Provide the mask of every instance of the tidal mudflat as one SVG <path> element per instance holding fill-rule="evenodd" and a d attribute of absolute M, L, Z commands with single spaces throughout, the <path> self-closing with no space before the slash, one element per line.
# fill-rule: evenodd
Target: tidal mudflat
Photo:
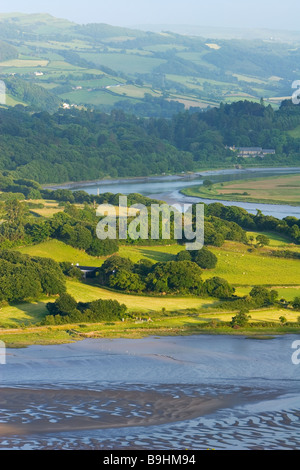
<path fill-rule="evenodd" d="M 6 364 L 0 366 L 0 449 L 158 449 L 186 449 L 199 450 L 207 448 L 224 449 L 295 449 L 300 446 L 300 366 L 292 363 L 292 343 L 297 338 L 291 335 L 279 336 L 269 340 L 254 340 L 243 337 L 201 335 L 186 337 L 152 337 L 140 339 L 89 339 L 70 344 L 53 346 L 33 346 L 23 349 L 8 349 Z"/>

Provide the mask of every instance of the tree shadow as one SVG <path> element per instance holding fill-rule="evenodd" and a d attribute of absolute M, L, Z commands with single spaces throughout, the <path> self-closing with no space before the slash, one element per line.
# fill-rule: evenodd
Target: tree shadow
<path fill-rule="evenodd" d="M 141 254 L 145 257 L 155 261 L 156 262 L 160 262 L 171 261 L 175 260 L 176 256 L 176 255 L 169 253 L 162 252 L 154 250 L 152 250 L 140 249 Z"/>
<path fill-rule="evenodd" d="M 15 318 L 14 316 L 9 317 L 9 322 L 18 324 L 19 325 L 24 323 L 25 325 L 29 323 L 37 323 L 43 320 L 48 313 L 46 306 L 47 301 L 33 301 L 29 302 L 9 303 L 9 307 L 11 307 L 21 312 L 20 317 L 16 314 Z M 50 297 L 48 301 L 51 301 Z"/>

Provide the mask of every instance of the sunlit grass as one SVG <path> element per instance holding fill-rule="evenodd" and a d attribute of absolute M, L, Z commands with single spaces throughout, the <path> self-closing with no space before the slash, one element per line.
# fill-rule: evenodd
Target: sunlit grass
<path fill-rule="evenodd" d="M 120 304 L 124 303 L 127 307 L 128 311 L 141 312 L 159 312 L 164 308 L 168 311 L 178 312 L 182 310 L 191 309 L 195 309 L 212 306 L 217 301 L 213 299 L 205 299 L 194 297 L 173 297 L 159 296 L 133 295 L 102 288 L 95 285 L 84 284 L 77 281 L 67 281 L 67 291 L 78 301 L 89 302 L 100 298 L 104 300 L 110 299 L 117 300 Z"/>

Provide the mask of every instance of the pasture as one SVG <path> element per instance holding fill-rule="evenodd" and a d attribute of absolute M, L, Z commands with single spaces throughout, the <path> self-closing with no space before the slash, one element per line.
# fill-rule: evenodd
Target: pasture
<path fill-rule="evenodd" d="M 300 286 L 300 279 L 299 260 L 293 259 L 279 258 L 269 255 L 266 249 L 262 248 L 253 249 L 253 252 L 249 252 L 249 246 L 236 242 L 228 241 L 221 247 L 208 247 L 217 256 L 218 260 L 216 268 L 209 270 L 203 270 L 202 278 L 205 279 L 215 276 L 221 277 L 225 279 L 234 286 L 252 286 L 256 285 L 277 286 Z M 36 245 L 20 247 L 18 251 L 34 256 L 50 257 L 59 262 L 66 261 L 88 266 L 101 266 L 106 257 L 95 258 L 82 251 L 65 244 L 57 240 L 50 240 Z M 174 244 L 169 246 L 149 246 L 127 245 L 120 246 L 119 255 L 123 257 L 127 257 L 135 263 L 141 259 L 147 259 L 153 262 L 161 262 L 174 260 L 177 253 L 185 249 L 184 246 Z"/>
<path fill-rule="evenodd" d="M 300 205 L 300 174 L 289 175 L 242 180 L 238 181 L 212 184 L 214 185 L 209 188 L 202 186 L 195 186 L 182 190 L 182 193 L 191 196 L 200 197 L 210 199 L 221 199 L 231 201 L 237 201 L 267 203 L 279 204 Z"/>

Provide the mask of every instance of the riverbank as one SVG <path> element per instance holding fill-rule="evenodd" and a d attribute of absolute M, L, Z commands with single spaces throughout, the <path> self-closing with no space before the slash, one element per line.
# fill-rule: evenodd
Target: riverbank
<path fill-rule="evenodd" d="M 177 174 L 160 174 L 147 176 L 135 177 L 114 178 L 106 177 L 102 179 L 76 181 L 78 182 L 70 181 L 59 183 L 50 183 L 40 185 L 45 189 L 67 189 L 82 188 L 92 186 L 102 185 L 134 183 L 145 183 L 153 181 L 169 181 L 200 178 L 204 175 L 216 175 L 222 172 L 228 172 L 229 174 L 237 172 L 252 171 L 282 171 L 286 170 L 289 171 L 294 169 L 300 172 L 300 168 L 292 166 L 281 167 L 251 166 L 236 167 L 236 165 L 231 165 L 233 166 L 200 169 L 196 171 Z"/>
<path fill-rule="evenodd" d="M 165 181 L 171 180 L 175 180 L 189 178 L 195 178 L 200 177 L 198 173 L 187 172 L 183 174 L 157 175 L 145 176 L 137 177 L 115 178 L 106 177 L 102 179 L 90 180 L 85 180 L 76 182 L 72 181 L 62 183 L 42 184 L 43 189 L 71 189 L 98 185 L 106 185 L 123 183 L 144 183 L 154 181 L 159 181 L 163 179 Z"/>
<path fill-rule="evenodd" d="M 0 330 L 0 338 L 5 344 L 7 349 L 14 348 L 24 348 L 34 345 L 55 345 L 72 343 L 88 339 L 98 338 L 107 339 L 139 339 L 154 336 L 163 337 L 167 336 L 172 337 L 184 336 L 207 335 L 217 336 L 221 335 L 230 336 L 241 336 L 259 339 L 270 339 L 275 336 L 290 334 L 300 335 L 300 324 L 296 322 L 290 322 L 284 326 L 279 323 L 275 327 L 273 322 L 267 321 L 240 328 L 232 328 L 228 323 L 218 327 L 218 322 L 214 317 L 201 319 L 197 316 L 188 315 L 182 316 L 168 317 L 166 319 L 152 320 L 147 319 L 134 321 L 97 323 L 87 324 L 69 324 L 53 326 L 41 326 Z M 237 313 L 228 314 L 229 320 Z"/>

